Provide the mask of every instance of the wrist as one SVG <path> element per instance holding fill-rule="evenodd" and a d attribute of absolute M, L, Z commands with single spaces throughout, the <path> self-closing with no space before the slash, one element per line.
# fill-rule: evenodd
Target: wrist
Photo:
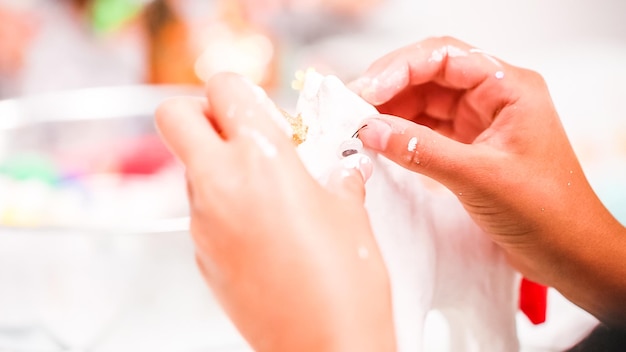
<path fill-rule="evenodd" d="M 626 326 L 626 280 L 626 260 L 626 230 L 609 212 L 601 203 L 594 194 L 584 206 L 579 207 L 579 211 L 569 214 L 569 225 L 560 227 L 561 232 L 551 246 L 547 246 L 550 250 L 549 268 L 545 283 L 555 288 L 571 301 L 595 316 L 600 320 L 608 324 L 615 324 Z"/>

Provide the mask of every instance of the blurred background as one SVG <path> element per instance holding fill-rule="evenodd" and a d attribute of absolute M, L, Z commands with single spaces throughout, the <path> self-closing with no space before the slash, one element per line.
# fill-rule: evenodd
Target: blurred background
<path fill-rule="evenodd" d="M 296 71 L 312 67 L 325 74 L 334 74 L 347 82 L 365 70 L 372 61 L 391 50 L 429 36 L 453 35 L 510 63 L 538 71 L 546 78 L 556 105 L 592 185 L 616 217 L 626 224 L 626 120 L 622 103 L 626 100 L 626 2 L 618 0 L 583 1 L 411 0 L 0 0 L 0 351 L 246 351 L 246 345 L 225 318 L 195 269 L 192 245 L 185 229 L 188 221 L 182 170 L 156 136 L 151 116 L 161 100 L 177 94 L 202 95 L 202 85 L 213 73 L 226 70 L 242 73 L 265 88 L 280 106 L 293 109 L 297 93 L 290 87 Z M 565 349 L 586 334 L 597 321 L 550 290 L 547 323 L 535 327 L 522 316 L 518 319 L 524 351 L 556 351 Z M 446 343 L 433 337 L 430 350 L 445 350 Z"/>

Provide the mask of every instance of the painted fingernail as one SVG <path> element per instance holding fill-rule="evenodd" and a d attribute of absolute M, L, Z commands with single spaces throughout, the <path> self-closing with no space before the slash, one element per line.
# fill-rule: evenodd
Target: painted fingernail
<path fill-rule="evenodd" d="M 392 127 L 386 122 L 382 120 L 378 119 L 370 119 L 365 122 L 365 127 L 359 130 L 359 138 L 363 142 L 365 146 L 377 151 L 385 151 L 387 147 L 388 142 L 392 132 Z"/>
<path fill-rule="evenodd" d="M 365 183 L 368 180 L 372 174 L 373 170 L 373 165 L 371 159 L 366 155 L 359 153 L 348 156 L 341 161 L 342 165 L 345 169 L 354 169 L 358 170 L 361 174 Z"/>

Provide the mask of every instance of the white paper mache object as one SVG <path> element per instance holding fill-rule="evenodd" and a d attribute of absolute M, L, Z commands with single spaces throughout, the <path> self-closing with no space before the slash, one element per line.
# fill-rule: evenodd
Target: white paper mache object
<path fill-rule="evenodd" d="M 373 152 L 365 150 L 373 161 L 374 171 L 366 186 L 366 206 L 375 235 L 390 275 L 395 326 L 399 351 L 419 351 L 439 349 L 443 346 L 452 351 L 519 351 L 515 317 L 518 301 L 517 275 L 507 262 L 503 253 L 473 222 L 456 197 L 447 191 L 429 189 L 423 184 L 424 177 L 409 171 Z M 351 91 L 336 77 L 322 75 L 313 71 L 306 74 L 296 108 L 308 130 L 305 141 L 298 146 L 298 153 L 311 174 L 321 182 L 339 160 L 337 150 L 342 142 L 351 137 L 366 117 L 376 114 L 376 109 Z M 442 319 L 426 319 L 432 311 L 437 311 L 437 317 L 445 317 L 446 324 L 442 324 Z M 427 321 L 436 323 L 427 325 Z"/>

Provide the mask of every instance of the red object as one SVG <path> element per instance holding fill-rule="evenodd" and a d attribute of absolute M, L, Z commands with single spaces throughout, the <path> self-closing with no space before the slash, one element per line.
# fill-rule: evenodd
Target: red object
<path fill-rule="evenodd" d="M 521 310 L 529 319 L 533 324 L 537 325 L 546 321 L 547 301 L 547 286 L 536 283 L 525 278 L 522 278 L 520 289 L 520 297 L 519 306 Z"/>
<path fill-rule="evenodd" d="M 136 139 L 121 143 L 121 154 L 119 162 L 119 172 L 128 175 L 146 175 L 153 174 L 173 160 L 173 156 L 157 135 L 149 135 L 140 137 Z"/>

